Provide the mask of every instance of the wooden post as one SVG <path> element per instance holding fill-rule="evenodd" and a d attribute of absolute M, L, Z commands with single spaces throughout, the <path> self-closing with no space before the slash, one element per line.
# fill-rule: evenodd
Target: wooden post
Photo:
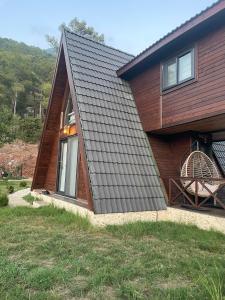
<path fill-rule="evenodd" d="M 172 205 L 171 200 L 172 200 L 171 197 L 172 196 L 171 193 L 171 180 L 169 177 L 169 205 Z"/>
<path fill-rule="evenodd" d="M 198 181 L 199 180 L 195 179 L 195 206 L 197 209 L 198 205 Z"/>

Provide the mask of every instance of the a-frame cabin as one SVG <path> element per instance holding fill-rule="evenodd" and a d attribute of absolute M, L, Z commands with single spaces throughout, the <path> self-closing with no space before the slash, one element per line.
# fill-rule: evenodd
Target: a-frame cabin
<path fill-rule="evenodd" d="M 38 155 L 32 186 L 32 190 L 46 190 L 54 196 L 87 208 L 97 213 L 104 213 L 154 210 L 153 211 L 166 209 L 166 205 L 164 192 L 146 134 L 143 130 L 129 83 L 118 77 L 116 71 L 134 57 L 128 54 L 64 30 L 62 36 L 49 104 Z"/>

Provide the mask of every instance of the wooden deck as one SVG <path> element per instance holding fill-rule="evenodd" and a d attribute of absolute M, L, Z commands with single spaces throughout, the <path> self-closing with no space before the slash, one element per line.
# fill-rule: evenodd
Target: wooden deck
<path fill-rule="evenodd" d="M 201 209 L 212 207 L 210 200 L 214 199 L 213 200 L 214 206 L 223 208 L 225 211 L 225 199 L 218 197 L 218 193 L 225 187 L 225 179 L 211 178 L 207 179 L 205 178 L 183 177 L 170 177 L 169 180 L 169 205 L 173 206 L 178 204 L 198 210 L 203 210 Z M 220 185 L 218 189 L 212 193 L 206 185 L 207 182 L 213 182 Z M 204 198 L 198 196 L 198 192 L 199 186 L 203 187 L 209 194 L 209 196 Z M 190 187 L 194 183 L 195 185 L 195 191 L 194 195 L 190 195 L 187 191 L 188 187 Z M 182 180 L 189 181 L 189 182 L 185 188 L 182 184 Z"/>

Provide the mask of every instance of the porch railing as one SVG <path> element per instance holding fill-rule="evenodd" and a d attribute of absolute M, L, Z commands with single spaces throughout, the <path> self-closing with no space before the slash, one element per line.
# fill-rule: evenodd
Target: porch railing
<path fill-rule="evenodd" d="M 214 203 L 218 203 L 224 210 L 225 208 L 225 202 L 221 201 L 221 200 L 218 196 L 218 192 L 220 192 L 225 185 L 225 179 L 211 178 L 206 179 L 206 178 L 183 177 L 171 177 L 173 178 L 169 178 L 169 203 L 170 205 L 174 205 L 178 202 L 175 201 L 182 195 L 189 204 L 191 206 L 196 209 L 199 209 L 203 207 L 209 200 L 211 197 L 214 201 Z M 199 186 L 202 186 L 209 194 L 209 196 L 202 198 L 204 197 L 199 197 L 198 192 Z M 219 186 L 217 190 L 213 192 L 206 186 L 207 181 L 208 182 L 218 184 Z M 194 183 L 194 187 L 195 186 L 193 195 L 192 195 L 186 190 Z M 187 185 L 184 187 L 181 182 L 182 180 L 185 181 L 189 181 Z M 176 190 L 176 193 L 173 192 Z"/>

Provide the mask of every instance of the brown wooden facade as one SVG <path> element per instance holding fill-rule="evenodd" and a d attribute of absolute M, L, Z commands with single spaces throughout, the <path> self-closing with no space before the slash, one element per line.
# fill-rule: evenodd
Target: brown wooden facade
<path fill-rule="evenodd" d="M 147 57 L 145 67 L 139 61 L 135 67 L 135 61 L 130 63 L 130 68 L 136 68 L 131 75 L 120 75 L 129 81 L 136 103 L 143 127 L 148 135 L 150 144 L 159 170 L 160 175 L 165 185 L 166 190 L 168 191 L 169 178 L 180 176 L 181 163 L 184 162 L 185 155 L 189 154 L 192 149 L 192 144 L 198 134 L 207 133 L 213 141 L 225 140 L 225 86 L 224 82 L 225 62 L 225 22 L 218 22 L 215 26 L 211 25 L 208 29 L 198 34 L 189 34 L 189 38 L 181 44 L 174 41 L 173 50 L 164 53 L 153 57 L 151 62 L 147 62 Z M 162 63 L 166 60 L 191 47 L 195 49 L 195 78 L 164 91 L 162 89 Z M 129 71 L 129 63 L 123 70 Z"/>
<path fill-rule="evenodd" d="M 196 71 L 196 75 L 195 79 L 182 84 L 163 92 L 161 90 L 160 80 L 161 74 L 161 60 L 166 59 L 164 57 L 148 69 L 134 77 L 130 82 L 145 132 L 154 131 L 159 131 L 163 128 L 170 128 L 179 125 L 192 123 L 196 121 L 220 115 L 225 112 L 225 90 L 224 79 L 225 57 L 225 25 L 197 40 L 194 40 L 191 44 L 195 46 L 196 63 L 195 67 Z M 222 121 L 218 118 L 217 127 L 211 129 L 217 131 L 223 129 L 224 115 Z M 187 124 L 187 130 L 192 130 L 191 126 Z M 170 57 L 174 54 L 170 52 Z M 210 127 L 205 130 L 210 131 Z M 186 47 L 189 48 L 190 42 Z M 185 131 L 184 127 L 181 131 Z"/>
<path fill-rule="evenodd" d="M 149 140 L 158 168 L 161 177 L 167 192 L 169 187 L 169 177 L 176 177 L 180 176 L 180 171 L 182 162 L 184 162 L 186 155 L 190 153 L 192 146 L 192 142 L 193 142 L 191 133 L 186 133 L 184 134 L 180 134 L 168 136 L 163 136 L 148 134 Z"/>
<path fill-rule="evenodd" d="M 38 155 L 36 165 L 32 186 L 32 189 L 38 190 L 39 189 L 46 190 L 57 194 L 58 172 L 58 167 L 60 147 L 60 141 L 67 136 L 65 135 L 60 127 L 61 119 L 61 115 L 65 108 L 69 93 L 73 94 L 74 92 L 70 87 L 68 74 L 66 67 L 66 59 L 64 53 L 63 44 L 61 46 L 56 67 L 56 72 L 53 80 L 52 91 L 50 97 L 50 101 L 46 118 L 43 131 Z M 76 193 L 74 202 L 82 206 L 92 209 L 92 198 L 89 183 L 89 179 L 87 170 L 85 154 L 83 150 L 83 141 L 79 117 L 75 104 L 73 102 L 76 121 L 75 129 L 73 129 L 73 134 L 77 135 L 79 139 L 79 146 L 77 168 L 77 172 Z"/>

